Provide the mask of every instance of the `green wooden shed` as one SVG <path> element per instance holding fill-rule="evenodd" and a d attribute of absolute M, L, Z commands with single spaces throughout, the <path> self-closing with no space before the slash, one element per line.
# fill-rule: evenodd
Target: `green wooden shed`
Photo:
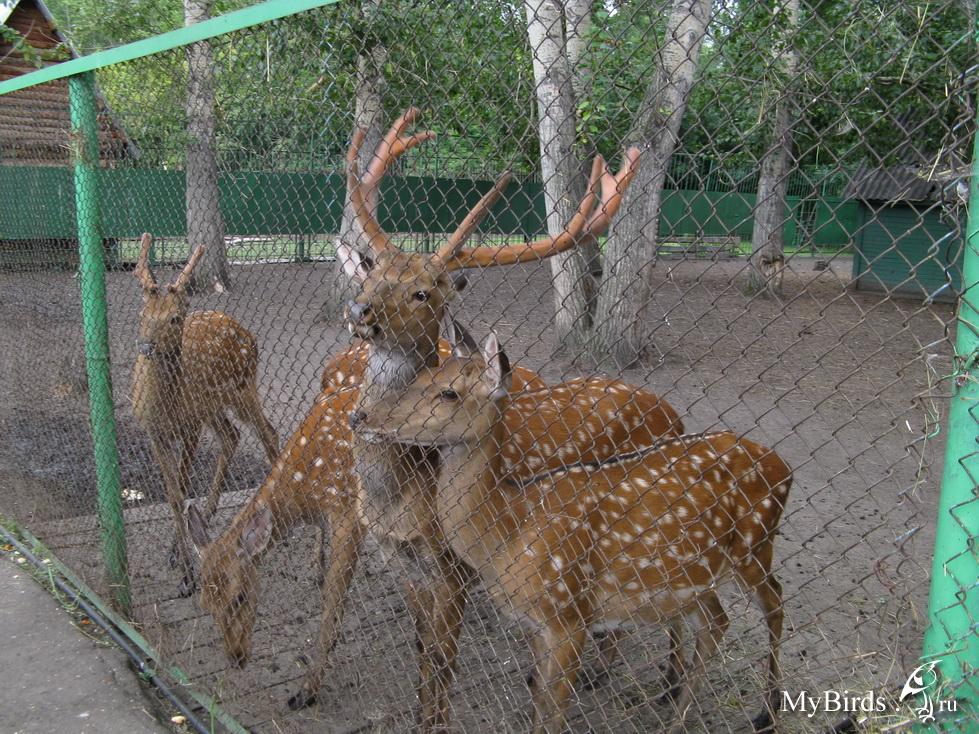
<path fill-rule="evenodd" d="M 884 293 L 938 301 L 954 301 L 961 285 L 964 222 L 957 213 L 965 208 L 958 205 L 961 196 L 954 176 L 923 172 L 915 165 L 903 165 L 884 168 L 861 167 L 852 178 L 845 195 L 858 203 L 858 232 L 854 240 L 853 286 L 856 290 Z"/>

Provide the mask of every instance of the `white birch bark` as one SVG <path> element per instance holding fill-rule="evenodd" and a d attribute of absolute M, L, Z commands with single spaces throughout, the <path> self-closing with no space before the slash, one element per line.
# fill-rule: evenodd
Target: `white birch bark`
<path fill-rule="evenodd" d="M 358 56 L 355 94 L 354 129 L 364 128 L 367 132 L 358 160 L 359 170 L 364 173 L 382 137 L 383 113 L 382 105 L 386 84 L 383 71 L 388 55 L 386 47 L 377 41 L 373 46 L 360 49 Z M 332 295 L 322 306 L 319 317 L 326 320 L 332 320 L 341 316 L 344 305 L 356 295 L 359 285 L 345 275 L 338 262 L 334 275 L 335 280 Z M 339 236 L 339 240 L 367 256 L 370 252 L 370 243 L 358 222 L 350 201 L 349 192 L 346 192 Z M 361 5 L 361 12 L 365 23 L 369 24 L 379 9 L 382 0 L 364 0 Z M 367 36 L 377 38 L 373 33 Z"/>
<path fill-rule="evenodd" d="M 611 229 L 605 252 L 605 275 L 599 291 L 592 348 L 596 359 L 611 358 L 618 367 L 623 368 L 633 364 L 644 352 L 646 336 L 644 321 L 649 289 L 648 284 L 649 273 L 654 261 L 663 186 L 671 157 L 677 145 L 679 130 L 698 68 L 700 51 L 710 12 L 710 0 L 674 0 L 668 21 L 660 57 L 660 65 L 649 88 L 633 126 L 631 140 L 644 148 L 638 172 L 631 186 L 624 196 L 621 210 Z"/>
<path fill-rule="evenodd" d="M 791 169 L 793 110 L 792 86 L 795 80 L 799 59 L 798 51 L 794 44 L 794 36 L 799 26 L 800 0 L 785 0 L 776 11 L 776 19 L 780 14 L 782 29 L 777 31 L 778 41 L 775 45 L 776 67 L 783 82 L 776 97 L 770 144 L 762 159 L 754 217 L 752 240 L 752 252 L 749 262 L 747 289 L 749 293 L 761 293 L 775 298 L 782 295 L 782 274 L 784 266 L 784 224 L 788 215 L 787 198 L 788 180 Z"/>
<path fill-rule="evenodd" d="M 565 40 L 563 10 L 561 0 L 526 0 L 525 7 L 529 44 L 532 53 L 538 111 L 538 129 L 541 154 L 541 169 L 547 213 L 548 234 L 554 238 L 564 230 L 577 208 L 579 197 L 575 196 L 579 165 L 574 149 L 576 114 L 571 71 Z M 587 271 L 582 253 L 576 249 L 550 258 L 555 304 L 555 323 L 559 348 L 571 351 L 584 340 L 589 328 Z"/>

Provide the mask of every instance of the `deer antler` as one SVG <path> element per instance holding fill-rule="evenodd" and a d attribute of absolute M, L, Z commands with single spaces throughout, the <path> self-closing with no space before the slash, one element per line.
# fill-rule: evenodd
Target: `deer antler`
<path fill-rule="evenodd" d="M 450 270 L 466 267 L 504 265 L 540 260 L 565 251 L 587 239 L 595 239 L 605 230 L 621 205 L 622 195 L 633 179 L 638 168 L 640 153 L 639 148 L 633 147 L 624 152 L 622 168 L 618 174 L 612 174 L 603 157 L 599 155 L 594 159 L 588 190 L 577 211 L 562 233 L 555 237 L 548 237 L 529 244 L 520 244 L 501 247 L 482 247 L 456 250 L 446 262 Z M 600 191 L 600 201 L 598 208 L 594 206 Z"/>
<path fill-rule="evenodd" d="M 141 251 L 136 263 L 134 274 L 141 286 L 145 290 L 151 290 L 157 288 L 157 283 L 155 277 L 150 268 L 148 260 L 150 250 L 152 246 L 153 239 L 151 234 L 147 232 L 142 235 L 141 242 Z"/>
<path fill-rule="evenodd" d="M 179 275 L 169 287 L 170 291 L 179 291 L 184 289 L 188 284 L 193 271 L 203 255 L 206 248 L 204 245 L 199 245 L 194 251 L 189 258 L 187 263 Z"/>
<path fill-rule="evenodd" d="M 493 205 L 501 196 L 512 178 L 511 172 L 506 171 L 499 178 L 490 191 L 485 194 L 477 204 L 463 220 L 443 246 L 439 247 L 436 256 L 448 263 L 455 254 L 471 236 L 481 221 L 486 217 Z"/>
<path fill-rule="evenodd" d="M 638 160 L 640 156 L 640 150 L 636 147 L 631 147 L 625 151 L 623 158 L 623 165 L 618 174 L 612 174 L 604 160 L 602 159 L 603 169 L 601 179 L 601 203 L 591 217 L 586 227 L 587 236 L 596 238 L 602 234 L 609 225 L 611 220 L 620 207 L 623 194 L 630 184 L 638 169 Z"/>
<path fill-rule="evenodd" d="M 412 107 L 405 111 L 393 124 L 378 146 L 363 178 L 359 178 L 357 160 L 366 134 L 362 127 L 355 131 L 347 157 L 348 170 L 347 177 L 351 201 L 359 222 L 370 239 L 371 247 L 375 252 L 396 248 L 380 227 L 375 218 L 380 183 L 393 161 L 415 146 L 437 136 L 434 132 L 428 131 L 407 135 L 403 133 L 419 115 L 419 109 Z"/>
<path fill-rule="evenodd" d="M 638 167 L 640 151 L 634 147 L 625 151 L 622 168 L 618 174 L 612 174 L 602 156 L 594 159 L 588 190 L 577 211 L 561 234 L 528 244 L 462 249 L 465 243 L 501 195 L 512 178 L 506 171 L 463 220 L 444 244 L 437 250 L 436 255 L 451 270 L 474 266 L 506 265 L 543 259 L 567 250 L 584 240 L 597 238 L 608 226 L 621 204 L 622 194 L 632 181 Z M 435 133 L 429 131 L 406 135 L 405 131 L 419 114 L 418 108 L 409 108 L 393 124 L 379 145 L 363 179 L 359 177 L 357 161 L 366 133 L 362 128 L 355 131 L 347 157 L 347 179 L 351 202 L 357 217 L 375 252 L 397 249 L 377 222 L 375 213 L 380 183 L 393 161 L 418 144 L 435 137 Z"/>

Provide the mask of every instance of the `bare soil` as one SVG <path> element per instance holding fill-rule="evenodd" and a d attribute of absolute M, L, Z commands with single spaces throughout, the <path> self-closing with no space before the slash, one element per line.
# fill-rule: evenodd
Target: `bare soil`
<path fill-rule="evenodd" d="M 651 359 L 620 377 L 659 393 L 681 412 L 688 430 L 733 429 L 775 448 L 795 468 L 796 476 L 777 548 L 776 568 L 785 590 L 787 623 L 782 650 L 786 691 L 894 692 L 916 665 L 924 623 L 944 436 L 934 430 L 946 411 L 944 376 L 951 372 L 949 330 L 953 308 L 852 291 L 847 258 L 818 273 L 802 258 L 791 261 L 782 302 L 746 298 L 738 288 L 744 261 L 663 260 L 652 271 L 653 300 L 648 313 Z M 144 432 L 132 416 L 129 399 L 139 293 L 131 273 L 108 274 L 111 359 L 123 488 L 130 491 L 126 515 L 137 624 L 152 643 L 247 726 L 259 732 L 407 731 L 414 718 L 415 656 L 411 626 L 399 588 L 406 559 L 372 550 L 357 574 L 340 641 L 317 706 L 291 713 L 285 702 L 301 678 L 318 622 L 317 572 L 310 528 L 301 528 L 262 565 L 263 598 L 253 660 L 244 671 L 228 666 L 216 629 L 194 600 L 176 598 L 177 575 L 165 562 L 173 526 Z M 95 517 L 95 479 L 86 395 L 79 289 L 70 272 L 0 272 L 0 510 L 33 530 L 96 589 L 105 593 Z M 339 323 L 317 322 L 320 306 L 336 293 L 332 263 L 236 266 L 232 292 L 198 298 L 195 307 L 225 309 L 257 336 L 261 351 L 260 383 L 267 412 L 284 440 L 297 426 L 314 398 L 323 361 L 350 343 Z M 476 591 L 465 629 L 453 707 L 459 731 L 521 731 L 528 724 L 529 694 L 524 681 L 530 662 L 525 633 Z M 455 311 L 478 337 L 495 327 L 512 360 L 538 370 L 550 382 L 595 371 L 555 353 L 549 265 L 475 272 Z M 658 703 L 667 642 L 660 629 L 642 629 L 626 638 L 609 682 L 594 691 L 579 689 L 572 714 L 573 731 L 655 731 L 674 715 L 668 704 Z M 733 623 L 689 721 L 691 731 L 746 731 L 748 719 L 760 709 L 765 636 L 760 614 L 734 589 L 725 595 Z M 216 525 L 220 526 L 264 479 L 268 467 L 255 437 L 246 430 Z M 195 465 L 194 492 L 205 492 L 216 460 L 213 441 L 204 442 Z M 786 731 L 819 731 L 842 716 L 787 714 Z"/>

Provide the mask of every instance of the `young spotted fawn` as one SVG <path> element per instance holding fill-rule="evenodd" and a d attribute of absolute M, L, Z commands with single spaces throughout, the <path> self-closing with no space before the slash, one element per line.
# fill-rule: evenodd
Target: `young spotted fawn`
<path fill-rule="evenodd" d="M 275 461 L 278 451 L 278 436 L 263 412 L 257 388 L 258 350 L 254 337 L 232 317 L 217 311 L 189 312 L 189 297 L 186 291 L 189 279 L 204 250 L 197 247 L 179 276 L 168 286 L 159 286 L 147 262 L 153 237 L 144 233 L 135 274 L 143 290 L 144 304 L 140 314 L 132 395 L 133 411 L 150 438 L 152 452 L 163 474 L 166 496 L 176 520 L 176 536 L 170 562 L 182 569 L 181 596 L 193 591 L 193 572 L 183 516 L 191 466 L 203 426 L 210 426 L 222 445 L 204 514 L 208 519 L 214 512 L 241 434 L 227 415 L 229 410 L 256 429 L 270 463 Z M 174 448 L 179 452 L 179 461 L 175 461 Z"/>
<path fill-rule="evenodd" d="M 729 622 L 714 589 L 729 575 L 754 596 L 764 613 L 769 633 L 767 710 L 755 720 L 756 729 L 769 727 L 776 709 L 779 681 L 778 649 L 782 628 L 781 588 L 772 571 L 773 542 L 792 480 L 791 470 L 773 451 L 729 432 L 682 436 L 602 462 L 587 462 L 547 471 L 529 479 L 514 477 L 501 458 L 512 380 L 508 362 L 492 333 L 484 344 L 482 356 L 457 357 L 419 375 L 397 399 L 368 414 L 362 411 L 351 416 L 355 432 L 365 441 L 439 447 L 441 463 L 435 502 L 436 519 L 447 548 L 482 580 L 500 607 L 530 625 L 538 667 L 533 686 L 534 732 L 561 733 L 566 709 L 577 675 L 588 630 L 634 622 L 663 623 L 682 616 L 696 628 L 696 658 L 686 671 L 675 697 L 678 715 L 670 731 L 679 731 L 708 658 L 715 652 Z M 436 610 L 418 629 L 424 669 L 442 677 L 438 693 L 447 697 L 464 600 L 464 584 L 443 581 L 416 593 L 415 605 Z"/>

